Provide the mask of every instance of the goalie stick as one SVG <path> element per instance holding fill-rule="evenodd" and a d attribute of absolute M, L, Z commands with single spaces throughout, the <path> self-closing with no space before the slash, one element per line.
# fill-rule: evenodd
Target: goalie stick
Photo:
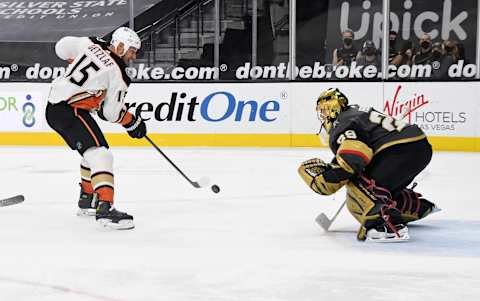
<path fill-rule="evenodd" d="M 153 141 L 147 136 L 145 136 L 146 140 L 167 160 L 190 184 L 194 187 L 197 188 L 201 188 L 206 187 L 209 183 L 210 182 L 208 178 L 204 177 L 203 177 L 198 181 L 193 181 L 188 177 L 186 176 L 182 170 L 178 167 L 176 165 Z"/>
<path fill-rule="evenodd" d="M 0 199 L 0 207 L 3 207 L 12 205 L 20 203 L 24 201 L 25 199 L 23 195 L 19 195 L 4 199 Z"/>
<path fill-rule="evenodd" d="M 346 201 L 344 201 L 341 205 L 340 207 L 331 219 L 328 218 L 325 213 L 321 213 L 317 216 L 315 220 L 317 223 L 319 225 L 327 232 L 332 223 L 333 223 L 345 205 L 346 203 Z"/>

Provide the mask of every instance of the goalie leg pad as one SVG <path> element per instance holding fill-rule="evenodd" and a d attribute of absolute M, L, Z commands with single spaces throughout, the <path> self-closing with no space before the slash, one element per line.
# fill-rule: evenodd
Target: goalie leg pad
<path fill-rule="evenodd" d="M 389 228 L 394 232 L 396 231 L 396 225 L 401 224 L 402 220 L 400 212 L 395 207 L 395 202 L 388 198 L 386 192 L 382 193 L 383 188 L 374 185 L 371 187 L 362 181 L 356 181 L 347 183 L 347 207 L 349 211 L 360 224 L 360 227 L 357 234 L 357 239 L 362 241 L 366 239 L 368 230 L 384 225 Z"/>

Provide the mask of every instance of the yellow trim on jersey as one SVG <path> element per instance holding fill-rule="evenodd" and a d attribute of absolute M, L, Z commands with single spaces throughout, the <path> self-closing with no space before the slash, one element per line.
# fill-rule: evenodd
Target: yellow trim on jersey
<path fill-rule="evenodd" d="M 340 166 L 348 172 L 352 174 L 354 173 L 353 168 L 342 158 L 342 153 L 355 155 L 365 161 L 366 166 L 371 160 L 373 156 L 373 152 L 371 148 L 367 145 L 361 141 L 357 140 L 344 140 L 341 144 L 337 151 L 336 158 Z"/>

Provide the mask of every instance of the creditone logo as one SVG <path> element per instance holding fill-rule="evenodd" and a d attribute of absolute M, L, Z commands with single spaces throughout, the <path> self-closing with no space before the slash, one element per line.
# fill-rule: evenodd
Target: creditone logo
<path fill-rule="evenodd" d="M 32 98 L 31 94 L 27 94 L 26 97 L 26 101 L 23 105 L 22 108 L 23 116 L 22 120 L 23 124 L 27 127 L 31 127 L 34 126 L 36 120 L 34 115 L 35 113 L 35 107 L 34 103 L 31 102 Z"/>
<path fill-rule="evenodd" d="M 244 121 L 253 122 L 257 121 L 269 123 L 275 121 L 278 117 L 281 107 L 281 101 L 278 99 L 243 99 L 228 91 L 218 91 L 209 94 L 199 101 L 198 96 L 188 97 L 186 92 L 172 92 L 169 102 L 160 102 L 154 106 L 151 102 L 139 102 L 127 103 L 127 109 L 134 108 L 137 115 L 141 116 L 143 120 L 148 120 L 153 119 L 159 121 L 183 121 L 194 122 L 200 119 L 209 122 L 216 122 L 229 121 L 240 122 Z"/>

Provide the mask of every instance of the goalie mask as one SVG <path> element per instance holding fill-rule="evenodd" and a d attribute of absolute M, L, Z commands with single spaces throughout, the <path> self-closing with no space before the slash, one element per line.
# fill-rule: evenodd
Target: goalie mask
<path fill-rule="evenodd" d="M 325 134 L 328 135 L 332 127 L 333 123 L 337 118 L 339 113 L 345 109 L 348 104 L 348 100 L 346 96 L 336 88 L 329 88 L 321 93 L 317 100 L 316 106 L 317 116 L 321 123 L 321 127 L 319 133 L 322 139 L 323 130 L 325 130 Z M 326 142 L 321 139 L 324 144 Z M 328 146 L 328 139 L 326 139 L 327 143 Z"/>

